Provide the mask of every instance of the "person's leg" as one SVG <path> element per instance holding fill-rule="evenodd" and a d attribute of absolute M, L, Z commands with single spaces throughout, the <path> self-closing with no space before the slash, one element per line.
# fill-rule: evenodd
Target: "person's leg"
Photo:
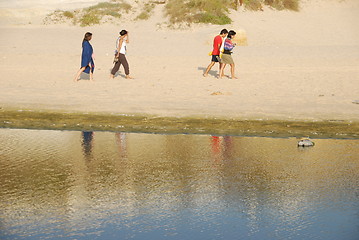
<path fill-rule="evenodd" d="M 211 62 L 208 66 L 204 74 L 202 75 L 205 77 L 207 77 L 209 72 L 214 65 L 215 63 L 216 62 L 212 61 Z"/>
<path fill-rule="evenodd" d="M 223 68 L 221 78 L 226 77 L 224 76 L 229 77 L 227 74 L 227 76 L 224 74 L 225 68 L 227 65 L 226 63 L 225 66 Z"/>
<path fill-rule="evenodd" d="M 132 79 L 132 77 L 128 74 L 130 74 L 129 71 L 129 65 L 125 55 L 124 54 L 120 54 L 119 60 L 122 64 L 124 68 L 126 77 L 128 79 Z"/>
<path fill-rule="evenodd" d="M 114 77 L 116 73 L 119 69 L 121 64 L 121 63 L 120 59 L 118 62 L 116 62 L 112 70 L 111 69 L 111 73 L 110 78 L 114 78 Z"/>
<path fill-rule="evenodd" d="M 233 79 L 237 79 L 237 77 L 235 77 L 235 64 L 233 63 L 234 64 L 230 64 L 231 68 L 231 78 Z"/>
<path fill-rule="evenodd" d="M 243 4 L 243 0 L 237 0 L 236 3 L 236 10 L 240 10 L 239 9 Z"/>
<path fill-rule="evenodd" d="M 76 82 L 78 81 L 81 74 L 85 69 L 85 67 L 81 67 L 83 68 L 80 68 L 76 74 L 76 75 L 73 81 Z"/>
<path fill-rule="evenodd" d="M 92 67 L 90 67 L 90 72 L 89 73 L 90 77 L 90 81 L 93 81 L 93 74 Z"/>
<path fill-rule="evenodd" d="M 219 76 L 219 78 L 222 78 L 224 74 L 224 69 L 226 65 L 227 64 L 223 63 L 221 65 Z"/>
<path fill-rule="evenodd" d="M 222 78 L 224 75 L 224 69 L 226 64 L 222 63 L 220 63 L 219 66 L 219 78 Z M 221 72 L 222 67 L 223 65 L 223 69 Z"/>

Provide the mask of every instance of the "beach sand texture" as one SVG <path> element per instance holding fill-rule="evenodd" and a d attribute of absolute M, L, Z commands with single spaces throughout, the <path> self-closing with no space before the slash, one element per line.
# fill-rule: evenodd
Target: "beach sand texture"
<path fill-rule="evenodd" d="M 240 11 L 231 11 L 232 24 L 223 26 L 213 25 L 200 25 L 192 26 L 187 29 L 174 30 L 163 27 L 164 17 L 162 13 L 163 4 L 157 6 L 153 17 L 146 21 L 133 21 L 126 19 L 115 24 L 105 24 L 88 27 L 81 27 L 68 24 L 44 25 L 40 21 L 44 16 L 28 9 L 22 9 L 22 14 L 14 16 L 9 9 L 1 8 L 0 43 L 0 106 L 2 110 L 11 109 L 36 109 L 56 111 L 97 112 L 120 114 L 145 114 L 174 117 L 213 117 L 243 119 L 332 120 L 359 121 L 359 105 L 352 102 L 359 99 L 359 29 L 356 25 L 359 21 L 359 1 L 353 0 L 340 1 L 330 0 L 317 0 L 315 1 L 304 1 L 300 12 L 276 11 L 266 8 L 262 12 Z M 218 65 L 214 66 L 208 77 L 201 76 L 211 60 L 208 54 L 211 48 L 213 38 L 222 28 L 233 29 L 241 34 L 246 46 L 239 46 L 234 49 L 233 57 L 235 61 L 237 79 L 224 78 L 217 79 Z M 113 79 L 109 79 L 116 39 L 121 29 L 127 29 L 130 33 L 127 58 L 129 62 L 131 75 L 136 79 L 125 80 L 122 66 L 119 75 Z M 74 83 L 73 79 L 80 66 L 81 56 L 81 42 L 86 31 L 93 32 L 92 45 L 94 49 L 96 65 L 93 82 L 84 79 Z M 230 66 L 226 66 L 225 74 L 229 75 Z"/>

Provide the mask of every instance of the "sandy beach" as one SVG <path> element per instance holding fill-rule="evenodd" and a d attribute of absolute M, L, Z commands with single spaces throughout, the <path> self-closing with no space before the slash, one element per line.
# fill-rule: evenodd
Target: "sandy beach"
<path fill-rule="evenodd" d="M 117 24 L 106 24 L 82 27 L 65 24 L 42 25 L 43 15 L 31 16 L 35 12 L 23 10 L 22 15 L 11 14 L 5 8 L 1 8 L 0 24 L 0 72 L 0 105 L 2 112 L 8 109 L 137 115 L 150 115 L 164 117 L 220 118 L 253 120 L 318 121 L 322 120 L 359 122 L 359 104 L 352 103 L 359 99 L 359 29 L 356 25 L 359 20 L 359 2 L 355 0 L 338 1 L 332 0 L 304 1 L 299 12 L 277 11 L 267 8 L 260 12 L 242 11 L 231 11 L 232 25 L 195 25 L 187 29 L 175 30 L 164 27 L 163 5 L 156 6 L 155 15 L 146 21 L 125 19 Z M 232 29 L 238 32 L 238 37 L 246 37 L 246 46 L 237 46 L 234 51 L 237 79 L 217 79 L 218 65 L 214 66 L 208 77 L 201 76 L 210 62 L 209 54 L 213 39 L 222 28 Z M 119 75 L 113 79 L 109 79 L 116 39 L 121 29 L 127 29 L 130 33 L 127 58 L 130 65 L 130 73 L 135 79 L 125 79 L 122 66 Z M 73 79 L 81 61 L 81 42 L 86 31 L 93 32 L 92 45 L 94 49 L 96 65 L 93 82 L 83 79 L 75 83 Z M 229 65 L 224 74 L 229 75 Z"/>

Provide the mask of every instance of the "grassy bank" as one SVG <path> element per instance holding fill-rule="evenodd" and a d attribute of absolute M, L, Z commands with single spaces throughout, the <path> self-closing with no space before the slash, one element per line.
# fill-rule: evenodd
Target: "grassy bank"
<path fill-rule="evenodd" d="M 187 1 L 179 0 L 168 0 L 168 3 L 166 5 L 166 13 L 171 23 L 185 22 L 190 23 L 210 23 L 222 25 L 231 23 L 231 19 L 228 17 L 230 2 L 229 0 L 191 0 Z"/>
<path fill-rule="evenodd" d="M 132 115 L 120 115 L 97 113 L 61 112 L 51 111 L 29 110 L 1 109 L 0 122 L 0 128 L 44 129 L 51 130 L 76 130 L 83 131 L 87 130 L 100 131 L 133 132 L 169 134 L 203 134 L 222 135 L 245 136 L 293 137 L 332 138 L 359 138 L 359 122 L 329 121 L 292 121 L 270 120 L 267 121 L 261 120 L 228 119 L 210 118 L 186 117 L 182 118 Z"/>

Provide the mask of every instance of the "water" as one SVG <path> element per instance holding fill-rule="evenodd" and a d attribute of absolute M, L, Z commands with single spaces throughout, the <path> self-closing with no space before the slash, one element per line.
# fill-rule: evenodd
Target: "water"
<path fill-rule="evenodd" d="M 316 145 L 312 148 L 297 148 L 295 138 L 284 139 L 251 137 L 219 137 L 204 135 L 160 135 L 125 133 L 0 129 L 0 239 L 293 239 L 359 239 L 359 140 L 314 139 Z"/>

